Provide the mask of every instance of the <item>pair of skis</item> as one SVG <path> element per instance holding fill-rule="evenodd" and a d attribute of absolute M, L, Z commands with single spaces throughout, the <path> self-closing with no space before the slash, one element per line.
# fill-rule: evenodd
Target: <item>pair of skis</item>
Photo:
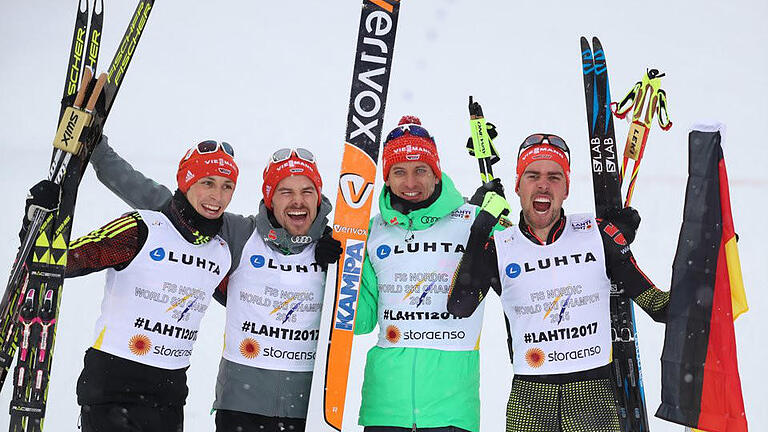
<path fill-rule="evenodd" d="M 581 52 L 588 127 L 592 175 L 596 213 L 597 217 L 604 217 L 608 210 L 622 208 L 620 168 L 617 156 L 617 150 L 611 108 L 611 102 L 605 53 L 599 40 L 595 36 L 591 46 L 586 38 L 581 37 Z M 633 306 L 631 300 L 621 295 L 613 283 L 610 299 L 613 345 L 611 369 L 622 430 L 626 432 L 647 432 L 649 429 L 640 362 Z"/>
<path fill-rule="evenodd" d="M 58 130 L 53 143 L 54 148 L 47 178 L 61 187 L 60 203 L 58 209 L 49 213 L 37 209 L 31 216 L 0 305 L 0 387 L 4 384 L 14 356 L 18 352 L 13 378 L 9 428 L 11 432 L 42 431 L 46 409 L 49 380 L 53 357 L 58 314 L 67 261 L 67 254 L 78 188 L 93 149 L 97 143 L 153 6 L 154 0 L 140 0 L 107 74 L 103 74 L 97 79 L 92 79 L 98 60 L 103 19 L 103 0 L 94 0 L 88 28 L 88 0 L 79 0 L 68 64 Z"/>

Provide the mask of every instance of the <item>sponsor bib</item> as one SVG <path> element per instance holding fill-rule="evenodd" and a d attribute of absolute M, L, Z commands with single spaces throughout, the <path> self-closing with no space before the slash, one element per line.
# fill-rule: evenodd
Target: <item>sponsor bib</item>
<path fill-rule="evenodd" d="M 168 369 L 178 369 L 188 366 L 193 347 L 196 340 L 200 322 L 208 307 L 214 291 L 229 270 L 231 261 L 228 245 L 218 235 L 203 245 L 193 245 L 186 241 L 162 213 L 143 210 L 139 212 L 148 228 L 148 237 L 143 247 L 127 267 L 119 272 L 108 268 L 104 296 L 99 317 L 96 323 L 94 348 L 147 365 Z"/>
<path fill-rule="evenodd" d="M 611 342 L 609 300 L 610 282 L 606 274 L 604 251 L 597 223 L 590 215 L 568 215 L 563 234 L 552 245 L 538 245 L 525 238 L 517 225 L 495 234 L 495 241 L 502 287 L 501 301 L 509 321 L 514 347 L 513 358 L 515 373 L 526 375 L 541 375 L 567 373 L 586 370 L 606 365 L 610 359 Z"/>
<path fill-rule="evenodd" d="M 393 347 L 429 348 L 450 351 L 477 350 L 482 323 L 484 302 L 479 306 L 473 315 L 467 318 L 454 317 L 447 310 L 447 301 L 453 275 L 463 254 L 471 225 L 474 220 L 476 207 L 466 204 L 446 216 L 438 220 L 429 228 L 408 233 L 402 227 L 385 224 L 379 214 L 374 218 L 367 247 L 367 254 L 376 273 L 379 293 L 378 310 L 379 335 L 378 346 Z"/>
<path fill-rule="evenodd" d="M 296 371 L 312 371 L 317 347 L 325 282 L 325 273 L 320 266 L 314 262 L 315 245 L 308 246 L 301 253 L 293 255 L 283 255 L 267 246 L 255 231 L 245 245 L 240 263 L 229 279 L 227 297 L 227 315 L 224 358 L 243 365 L 275 370 Z"/>

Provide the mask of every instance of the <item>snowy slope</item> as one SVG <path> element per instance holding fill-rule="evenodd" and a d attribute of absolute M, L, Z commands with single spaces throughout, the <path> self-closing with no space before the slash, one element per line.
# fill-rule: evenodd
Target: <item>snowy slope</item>
<path fill-rule="evenodd" d="M 768 176 L 762 164 L 768 153 L 758 133 L 768 115 L 763 101 L 768 94 L 767 3 L 763 1 L 647 1 L 644 13 L 629 2 L 513 2 L 497 0 L 403 0 L 387 109 L 387 131 L 404 114 L 416 114 L 436 137 L 444 168 L 467 195 L 478 186 L 477 166 L 462 150 L 468 133 L 466 99 L 472 93 L 501 132 L 497 144 L 503 160 L 495 171 L 511 184 L 517 144 L 531 132 L 555 132 L 572 146 L 573 180 L 566 211 L 578 212 L 592 209 L 585 120 L 578 36 L 600 36 L 607 53 L 614 99 L 620 98 L 649 66 L 662 69 L 674 127 L 666 134 L 655 127 L 649 141 L 633 204 L 644 218 L 633 251 L 644 271 L 661 287 L 668 287 L 680 223 L 687 171 L 687 127 L 696 120 L 717 119 L 729 126 L 724 148 L 731 184 L 731 196 L 750 311 L 735 324 L 747 414 L 752 430 L 768 430 L 768 412 L 760 409 L 765 399 L 760 370 L 768 350 L 760 337 L 766 297 L 760 290 L 768 284 L 763 235 L 759 228 Z M 172 187 L 178 160 L 188 145 L 209 137 L 233 143 L 242 174 L 230 211 L 255 213 L 261 192 L 261 172 L 270 151 L 280 146 L 305 146 L 317 152 L 329 197 L 335 202 L 335 179 L 340 161 L 360 0 L 283 2 L 158 0 L 106 129 L 113 147 L 145 173 Z M 0 1 L 0 146 L 5 162 L 6 211 L 0 217 L 0 263 L 12 263 L 26 188 L 45 175 L 62 87 L 76 1 Z M 74 430 L 78 415 L 74 387 L 99 309 L 104 275 L 96 274 L 67 282 L 63 298 L 47 420 L 47 431 Z M 482 432 L 501 430 L 512 370 L 507 360 L 501 311 L 497 298 L 488 299 L 482 349 Z M 213 306 L 204 321 L 189 374 L 190 395 L 186 411 L 186 431 L 213 431 L 213 416 L 209 415 L 222 339 L 224 309 Z M 83 181 L 73 235 L 83 234 L 129 210 L 89 173 Z M 640 315 L 638 324 L 649 411 L 659 406 L 663 327 Z M 105 68 L 134 8 L 134 1 L 107 2 L 101 64 Z M 345 430 L 355 431 L 364 356 L 376 338 L 368 336 L 355 339 Z M 312 418 L 321 419 L 321 393 L 311 395 Z M 683 428 L 654 418 L 653 431 L 679 431 Z M 0 394 L 0 411 L 9 403 L 8 385 Z M 616 122 L 617 138 L 626 136 L 627 124 Z M 0 414 L 0 430 L 4 429 L 8 418 Z M 308 430 L 323 430 L 316 422 Z"/>

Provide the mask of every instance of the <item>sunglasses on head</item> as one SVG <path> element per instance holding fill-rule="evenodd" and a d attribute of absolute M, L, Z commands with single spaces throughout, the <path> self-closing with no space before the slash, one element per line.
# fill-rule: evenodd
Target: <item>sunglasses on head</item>
<path fill-rule="evenodd" d="M 298 147 L 296 148 L 283 148 L 276 151 L 271 155 L 270 160 L 273 163 L 277 163 L 285 161 L 291 158 L 294 153 L 298 158 L 310 163 L 315 163 L 315 158 L 312 152 L 308 150 L 303 148 Z"/>
<path fill-rule="evenodd" d="M 234 150 L 232 146 L 228 143 L 223 141 L 219 142 L 212 140 L 207 140 L 201 142 L 197 144 L 196 148 L 199 154 L 203 154 L 212 153 L 217 151 L 220 149 L 230 156 L 234 157 Z"/>
<path fill-rule="evenodd" d="M 557 135 L 547 134 L 532 134 L 526 138 L 520 146 L 518 154 L 518 158 L 523 151 L 529 148 L 537 145 L 546 144 L 553 146 L 563 151 L 570 161 L 570 152 L 568 147 L 564 140 Z"/>
<path fill-rule="evenodd" d="M 212 140 L 207 140 L 199 143 L 188 151 L 183 160 L 189 159 L 196 151 L 199 154 L 205 154 L 214 153 L 220 149 L 224 152 L 234 158 L 234 149 L 229 143 L 225 142 L 219 142 Z"/>
<path fill-rule="evenodd" d="M 386 139 L 386 141 L 402 137 L 407 132 L 414 136 L 428 139 L 434 142 L 434 139 L 429 133 L 426 129 L 421 126 L 412 124 L 406 124 L 398 126 L 389 133 Z"/>

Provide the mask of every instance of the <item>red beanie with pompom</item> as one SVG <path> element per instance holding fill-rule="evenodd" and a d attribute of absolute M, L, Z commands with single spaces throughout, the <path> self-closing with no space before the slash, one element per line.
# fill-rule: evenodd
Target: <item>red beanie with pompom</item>
<path fill-rule="evenodd" d="M 403 116 L 400 120 L 397 127 L 390 132 L 385 141 L 382 155 L 384 180 L 387 181 L 391 167 L 395 164 L 402 162 L 424 162 L 430 167 L 437 178 L 441 179 L 442 175 L 439 158 L 434 139 L 421 124 L 420 118 L 413 116 Z"/>

